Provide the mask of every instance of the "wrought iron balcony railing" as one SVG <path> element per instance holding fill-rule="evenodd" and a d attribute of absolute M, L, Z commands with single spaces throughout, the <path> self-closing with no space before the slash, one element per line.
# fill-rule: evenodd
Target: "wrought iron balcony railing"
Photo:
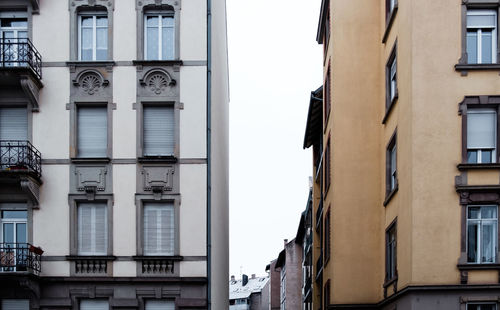
<path fill-rule="evenodd" d="M 39 178 L 41 177 L 41 154 L 29 141 L 7 140 L 0 140 L 0 171 L 23 171 L 33 173 Z"/>
<path fill-rule="evenodd" d="M 0 41 L 0 67 L 25 67 L 30 68 L 33 73 L 40 79 L 42 78 L 42 59 L 40 54 L 29 39 L 25 38 L 2 38 Z"/>
<path fill-rule="evenodd" d="M 41 256 L 44 252 L 39 248 L 27 243 L 0 243 L 0 273 L 5 272 L 31 272 L 38 275 L 41 271 Z"/>

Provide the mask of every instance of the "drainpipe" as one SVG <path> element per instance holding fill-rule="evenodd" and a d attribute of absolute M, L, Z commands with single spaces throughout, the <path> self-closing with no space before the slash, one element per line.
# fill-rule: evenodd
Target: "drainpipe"
<path fill-rule="evenodd" d="M 211 252 L 211 97 L 212 93 L 211 88 L 211 68 L 212 62 L 211 39 L 212 18 L 211 9 L 211 0 L 207 0 L 207 74 L 207 104 L 206 108 L 207 118 L 207 124 L 206 137 L 207 143 L 206 147 L 207 165 L 207 219 L 207 242 L 206 240 L 207 248 L 206 250 L 207 254 L 207 309 L 211 310 L 211 291 L 212 287 L 211 278 L 211 259 L 212 261 Z"/>

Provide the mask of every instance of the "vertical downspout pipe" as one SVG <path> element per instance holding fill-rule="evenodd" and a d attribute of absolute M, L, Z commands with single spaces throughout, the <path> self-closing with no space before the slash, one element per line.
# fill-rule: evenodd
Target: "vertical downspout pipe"
<path fill-rule="evenodd" d="M 206 108 L 207 118 L 207 126 L 206 137 L 207 143 L 206 147 L 207 165 L 207 219 L 207 242 L 206 240 L 207 248 L 207 309 L 211 310 L 211 292 L 212 288 L 211 277 L 211 262 L 212 258 L 211 251 L 211 103 L 212 97 L 211 80 L 212 76 L 211 72 L 212 66 L 212 36 L 212 23 L 211 4 L 211 0 L 207 0 L 207 74 L 207 104 Z"/>

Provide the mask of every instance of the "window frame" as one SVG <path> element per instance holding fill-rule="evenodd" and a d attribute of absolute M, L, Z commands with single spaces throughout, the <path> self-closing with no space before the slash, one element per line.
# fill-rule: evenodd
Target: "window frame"
<path fill-rule="evenodd" d="M 107 104 L 94 104 L 85 103 L 81 104 L 76 104 L 76 132 L 75 136 L 76 140 L 76 157 L 80 159 L 103 158 L 111 158 L 111 153 L 109 139 L 110 133 L 109 122 L 111 121 L 110 116 L 109 118 L 110 113 L 107 108 Z M 106 116 L 106 146 L 104 156 L 90 157 L 81 155 L 81 151 L 80 142 L 78 138 L 80 135 L 80 130 L 83 128 L 80 128 L 80 124 L 79 120 L 80 114 L 81 109 L 86 109 L 88 108 L 101 108 L 105 110 Z"/>
<path fill-rule="evenodd" d="M 331 63 L 329 62 L 326 73 L 324 83 L 324 115 L 324 129 L 325 131 L 328 126 L 328 121 L 330 117 L 332 104 L 331 95 L 331 88 L 332 84 L 331 75 Z"/>
<path fill-rule="evenodd" d="M 396 17 L 399 5 L 399 1 L 397 0 L 385 0 L 385 30 L 382 39 L 382 43 L 386 43 L 388 37 L 393 24 Z M 392 9 L 391 7 L 391 3 L 395 3 L 392 5 Z"/>
<path fill-rule="evenodd" d="M 144 60 L 151 61 L 172 61 L 177 59 L 176 54 L 176 33 L 175 16 L 175 12 L 170 10 L 166 10 L 164 11 L 146 11 L 143 15 L 144 20 L 143 25 L 144 36 L 143 41 L 144 56 Z M 148 55 L 148 45 L 147 37 L 148 39 L 147 32 L 148 28 L 147 23 L 147 18 L 150 16 L 159 16 L 158 33 L 158 42 L 157 40 L 158 48 L 158 59 L 149 59 L 147 55 Z M 174 54 L 172 58 L 168 59 L 162 59 L 163 51 L 162 52 L 163 41 L 162 43 L 163 38 L 163 34 L 162 17 L 166 17 L 164 16 L 173 18 L 173 39 L 172 37 L 173 45 L 173 52 Z"/>
<path fill-rule="evenodd" d="M 492 27 L 470 27 L 466 25 L 467 29 L 466 38 L 466 50 L 467 48 L 467 37 L 470 29 L 475 29 L 477 34 L 476 52 L 477 54 L 477 62 L 470 63 L 467 58 L 467 64 L 493 64 L 497 63 L 497 52 L 498 48 L 494 48 L 498 46 L 497 32 L 498 30 L 498 17 L 497 11 L 489 9 L 468 9 L 467 11 L 466 20 L 471 16 L 480 15 L 484 16 L 489 15 L 493 15 L 495 18 L 495 25 Z M 492 29 L 491 40 L 491 49 L 492 57 L 491 62 L 482 62 L 482 35 L 483 29 L 487 28 Z"/>
<path fill-rule="evenodd" d="M 385 199 L 383 205 L 386 206 L 398 190 L 399 186 L 399 183 L 397 175 L 397 161 L 398 163 L 397 156 L 397 130 L 396 128 L 388 143 L 386 147 L 386 182 Z M 393 165 L 392 161 L 392 157 L 393 153 L 395 157 L 395 164 Z"/>
<path fill-rule="evenodd" d="M 455 70 L 460 71 L 462 75 L 467 75 L 468 70 L 500 69 L 500 31 L 498 31 L 500 10 L 500 0 L 470 0 L 466 1 L 462 1 L 461 18 L 461 56 L 458 62 L 455 66 Z M 496 21 L 496 48 L 493 49 L 494 53 L 492 58 L 497 60 L 491 63 L 481 64 L 468 63 L 467 44 L 467 12 L 470 10 L 492 10 L 496 11 L 497 18 Z"/>
<path fill-rule="evenodd" d="M 490 151 L 491 155 L 490 162 L 486 162 L 486 164 L 491 164 L 497 163 L 497 147 L 498 149 L 497 140 L 498 116 L 495 119 L 495 123 L 493 129 L 494 143 L 494 147 L 492 148 L 483 147 L 479 148 L 469 148 L 468 134 L 469 126 L 467 128 L 467 146 L 466 144 L 467 152 L 467 164 L 483 164 L 482 159 L 482 155 L 483 151 Z M 498 114 L 498 112 L 493 109 L 475 108 L 467 111 L 467 118 L 472 114 Z M 476 152 L 476 162 L 469 162 L 469 152 Z M 469 119 L 466 120 L 469 121 Z"/>
<path fill-rule="evenodd" d="M 324 193 L 325 197 L 328 194 L 332 181 L 331 169 L 332 163 L 331 164 L 332 159 L 331 152 L 332 154 L 331 147 L 331 136 L 329 133 L 328 137 L 325 150 L 323 169 L 324 169 Z"/>
<path fill-rule="evenodd" d="M 144 256 L 176 256 L 176 239 L 177 235 L 176 231 L 178 230 L 176 219 L 176 212 L 175 207 L 173 201 L 151 202 L 143 201 L 142 211 L 143 229 L 142 233 L 143 241 L 142 246 L 143 244 L 143 252 Z M 157 208 L 165 207 L 169 207 L 171 206 L 173 214 L 173 219 L 172 217 L 173 223 L 173 243 L 174 243 L 172 247 L 173 249 L 172 253 L 167 253 L 167 251 L 163 251 L 157 248 L 155 253 L 147 253 L 146 248 L 146 244 L 151 241 L 147 241 L 146 225 L 146 221 L 145 212 L 148 207 Z"/>
<path fill-rule="evenodd" d="M 109 55 L 108 48 L 109 50 L 109 19 L 107 11 L 84 11 L 78 13 L 77 18 L 78 36 L 77 47 L 78 57 L 78 61 L 94 62 L 95 61 L 108 61 Z M 88 59 L 84 60 L 82 58 L 82 27 L 83 29 L 82 21 L 82 17 L 92 17 L 93 24 L 92 25 L 92 59 Z M 105 28 L 107 30 L 106 53 L 106 59 L 97 59 L 97 28 L 104 28 L 101 26 L 97 26 L 97 17 L 106 17 L 107 24 Z"/>
<path fill-rule="evenodd" d="M 325 223 L 325 227 L 324 234 L 325 234 L 324 239 L 324 250 L 323 248 L 324 254 L 324 267 L 327 265 L 331 256 L 331 206 L 329 206 L 324 219 Z"/>
<path fill-rule="evenodd" d="M 91 248 L 95 248 L 88 252 L 83 252 L 80 247 L 82 243 L 81 234 L 80 223 L 81 225 L 80 210 L 84 204 L 94 204 L 99 205 L 99 208 L 104 208 L 106 219 L 105 217 L 104 226 L 105 224 L 104 231 L 109 231 L 108 225 L 108 217 L 109 217 L 106 206 L 106 202 L 98 201 L 89 201 L 87 202 L 79 201 L 76 206 L 77 210 L 77 234 L 78 232 L 77 239 L 77 256 L 102 256 L 107 254 L 107 247 L 109 240 L 109 234 L 108 232 L 106 238 L 105 243 L 105 251 L 101 253 L 95 249 L 97 241 L 96 233 L 96 229 L 91 230 L 90 232 L 93 236 L 91 239 L 91 244 L 92 242 Z M 96 219 L 95 213 L 92 219 Z"/>
<path fill-rule="evenodd" d="M 498 257 L 498 245 L 499 239 L 498 234 L 499 236 L 498 229 L 498 205 L 483 204 L 479 205 L 476 204 L 466 205 L 466 244 L 467 264 L 483 264 L 485 265 L 490 264 L 494 264 L 498 263 L 499 258 Z M 495 253 L 495 261 L 491 262 L 481 262 L 481 250 L 482 246 L 481 237 L 481 232 L 479 235 L 479 241 L 477 242 L 476 249 L 478 258 L 473 262 L 468 261 L 469 237 L 469 222 L 475 222 L 479 221 L 480 227 L 479 225 L 479 229 L 482 233 L 483 222 L 482 218 L 476 219 L 469 219 L 468 213 L 469 209 L 476 207 L 495 207 L 497 216 L 494 220 L 496 224 L 496 237 L 495 244 L 491 246 L 493 246 L 493 253 Z M 492 221 L 492 219 L 491 218 L 483 220 L 486 221 Z M 477 261 L 479 257 L 479 262 Z"/>
<path fill-rule="evenodd" d="M 390 225 L 386 228 L 385 235 L 385 267 L 384 286 L 385 288 L 395 282 L 397 282 L 398 277 L 397 258 L 397 216 Z M 394 236 L 394 241 L 392 244 L 390 238 L 392 233 Z M 392 248 L 391 245 L 395 245 Z M 392 265 L 393 269 L 390 267 Z"/>
<path fill-rule="evenodd" d="M 500 129 L 500 124 L 499 120 L 500 116 L 499 112 L 500 108 L 500 95 L 494 95 L 492 96 L 484 95 L 478 96 L 465 96 L 462 102 L 459 103 L 459 114 L 462 118 L 462 157 L 461 162 L 458 166 L 460 170 L 463 167 L 474 167 L 498 165 L 499 161 L 499 155 L 498 148 L 500 144 L 500 135 L 498 134 Z M 495 141 L 496 143 L 495 158 L 493 158 L 492 163 L 468 163 L 467 132 L 468 132 L 467 119 L 468 111 L 472 109 L 485 109 L 483 108 L 496 110 L 497 114 L 496 123 L 496 137 Z"/>
<path fill-rule="evenodd" d="M 398 99 L 399 95 L 397 79 L 398 78 L 397 53 L 397 39 L 392 48 L 388 58 L 385 65 L 385 81 L 386 85 L 385 90 L 386 95 L 385 102 L 385 114 L 382 122 L 384 125 Z M 391 73 L 393 65 L 395 68 L 395 75 L 394 88 L 393 90 L 392 71 Z M 392 90 L 395 93 L 392 96 Z"/>

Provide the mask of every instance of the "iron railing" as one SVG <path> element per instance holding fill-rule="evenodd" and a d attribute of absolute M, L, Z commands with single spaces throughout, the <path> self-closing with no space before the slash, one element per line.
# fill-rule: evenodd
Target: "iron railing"
<path fill-rule="evenodd" d="M 323 270 L 323 253 L 321 253 L 316 263 L 316 279 L 318 279 L 321 274 Z"/>
<path fill-rule="evenodd" d="M 2 38 L 0 41 L 0 67 L 28 67 L 40 80 L 42 77 L 42 59 L 40 54 L 29 39 L 25 38 Z"/>
<path fill-rule="evenodd" d="M 39 179 L 41 176 L 41 154 L 29 141 L 9 140 L 0 140 L 0 171 L 24 171 L 34 173 Z"/>
<path fill-rule="evenodd" d="M 5 272 L 31 272 L 38 275 L 41 271 L 41 256 L 43 252 L 40 248 L 34 246 L 28 243 L 0 243 L 0 273 Z"/>

